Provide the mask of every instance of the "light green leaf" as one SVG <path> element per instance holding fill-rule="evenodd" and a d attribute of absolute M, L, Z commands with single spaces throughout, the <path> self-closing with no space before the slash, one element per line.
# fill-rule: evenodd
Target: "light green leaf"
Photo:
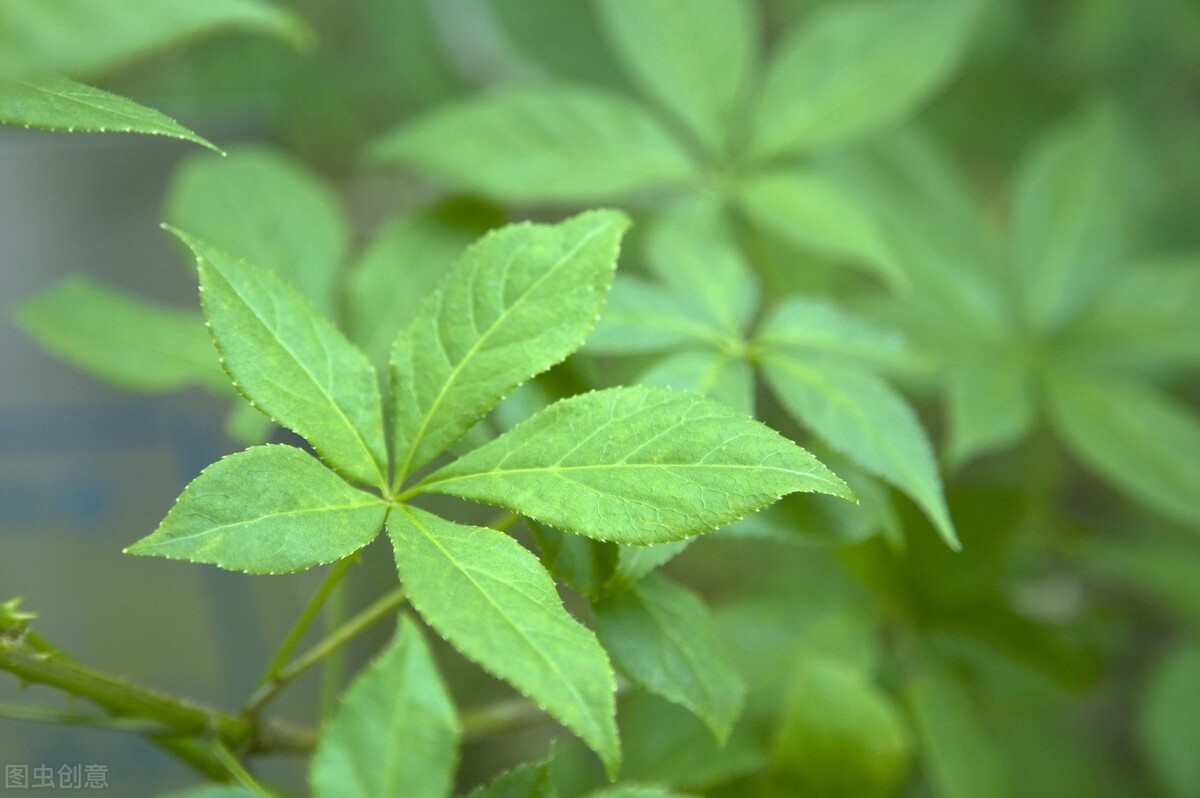
<path fill-rule="evenodd" d="M 782 43 L 769 65 L 754 123 L 751 151 L 760 158 L 852 141 L 879 131 L 913 113 L 948 80 L 963 53 L 981 3 L 976 0 L 894 0 L 890 2 L 855 2 L 832 4 L 815 12 L 810 20 Z"/>
<path fill-rule="evenodd" d="M 813 172 L 791 169 L 764 173 L 750 178 L 737 189 L 737 200 L 750 218 L 765 229 L 802 248 L 829 258 L 847 259 L 873 271 L 893 287 L 906 287 L 908 280 L 885 241 L 879 226 L 863 204 L 839 185 Z"/>
<path fill-rule="evenodd" d="M 598 790 L 587 794 L 586 798 L 688 798 L 688 794 L 676 792 L 662 787 L 637 785 L 619 785 Z"/>
<path fill-rule="evenodd" d="M 1059 433 L 1082 460 L 1101 475 L 1142 502 L 1188 525 L 1200 525 L 1200 457 L 1200 423 L 1165 395 L 1143 383 L 1068 372 L 1051 374 L 1046 383 L 1051 419 Z"/>
<path fill-rule="evenodd" d="M 158 798 L 262 798 L 259 794 L 240 786 L 206 786 L 163 794 Z"/>
<path fill-rule="evenodd" d="M 556 225 L 516 224 L 490 233 L 470 248 L 450 270 L 439 289 L 423 301 L 413 322 L 396 340 L 392 356 L 396 484 L 452 444 L 514 387 L 564 359 L 579 347 L 599 316 L 613 277 L 620 240 L 629 223 L 623 213 L 593 210 Z"/>
<path fill-rule="evenodd" d="M 64 132 L 117 132 L 159 135 L 186 140 L 220 152 L 217 147 L 164 114 L 118 95 L 61 77 L 46 76 L 21 80 L 0 80 L 0 124 Z"/>
<path fill-rule="evenodd" d="M 373 163 L 411 167 L 449 182 L 453 187 L 477 191 L 501 202 L 607 202 L 641 190 L 664 187 L 695 179 L 693 165 L 657 121 L 638 105 L 622 97 L 596 90 L 566 86 L 542 85 L 507 89 L 442 107 L 386 135 L 371 147 L 368 156 Z"/>
<path fill-rule="evenodd" d="M 727 210 L 717 196 L 703 195 L 680 200 L 667 207 L 656 219 L 646 240 L 646 256 L 651 269 L 674 294 L 705 310 L 718 329 L 734 339 L 739 339 L 758 309 L 759 285 L 737 245 L 729 220 Z"/>
<path fill-rule="evenodd" d="M 659 351 L 699 342 L 719 345 L 724 335 L 723 331 L 714 325 L 703 309 L 642 279 L 621 274 L 614 280 L 607 304 L 596 328 L 587 339 L 586 350 L 594 354 L 617 355 Z"/>
<path fill-rule="evenodd" d="M 487 785 L 479 787 L 468 794 L 467 798 L 557 798 L 558 792 L 552 779 L 550 767 L 552 761 L 548 759 L 540 762 L 527 763 L 506 772 L 497 777 Z"/>
<path fill-rule="evenodd" d="M 754 4 L 740 0 L 709 0 L 699 4 L 675 0 L 640 0 L 631 3 L 620 0 L 598 0 L 595 7 L 626 72 L 644 93 L 667 108 L 683 121 L 711 152 L 722 152 L 741 91 L 757 56 L 758 22 Z"/>
<path fill-rule="evenodd" d="M 831 446 L 863 467 L 904 491 L 921 507 L 950 547 L 957 549 L 959 545 L 944 499 L 940 480 L 929 442 L 913 410 L 884 380 L 854 365 L 822 359 L 768 355 L 763 361 L 764 375 L 778 399 L 791 414 Z"/>
<path fill-rule="evenodd" d="M 382 796 L 403 796 L 407 798 L 447 798 L 453 786 L 460 733 L 453 703 L 420 631 L 415 623 L 403 615 L 393 643 L 353 681 L 329 725 L 325 728 L 311 762 L 311 781 L 315 798 L 378 798 Z"/>
<path fill-rule="evenodd" d="M 800 357 L 816 354 L 863 360 L 875 366 L 893 365 L 906 361 L 905 340 L 899 333 L 881 328 L 870 322 L 852 315 L 823 297 L 791 295 L 774 307 L 762 325 L 756 341 L 759 346 L 790 352 Z"/>
<path fill-rule="evenodd" d="M 1195 312 L 1200 296 L 1200 254 L 1163 258 L 1132 265 L 1109 278 L 1101 295 L 1067 331 L 1070 353 L 1102 368 L 1114 367 L 1166 371 L 1182 365 L 1200 364 L 1200 315 Z"/>
<path fill-rule="evenodd" d="M 171 391 L 194 383 L 227 390 L 230 382 L 221 371 L 215 351 L 199 313 L 152 304 L 146 300 L 104 287 L 84 277 L 71 277 L 18 306 L 16 318 L 28 334 L 63 359 L 97 377 L 125 389 L 143 391 Z"/>
<path fill-rule="evenodd" d="M 906 687 L 906 697 L 919 746 L 919 755 L 937 798 L 1005 798 L 1021 794 L 1012 792 L 1004 762 L 983 729 L 976 709 L 960 686 L 939 674 L 926 672 L 910 680 Z"/>
<path fill-rule="evenodd" d="M 773 773 L 786 777 L 786 785 L 798 795 L 843 796 L 859 798 L 883 798 L 894 794 L 910 764 L 912 741 L 896 703 L 855 666 L 828 655 L 807 655 L 800 660 L 787 693 L 772 746 Z"/>
<path fill-rule="evenodd" d="M 659 576 L 648 576 L 631 588 L 594 604 L 596 633 L 618 667 L 633 680 L 653 692 L 688 709 L 702 719 L 722 744 L 727 740 L 742 707 L 744 688 L 740 678 L 722 658 L 707 609 L 699 597 Z"/>
<path fill-rule="evenodd" d="M 707 396 L 751 416 L 754 412 L 754 376 L 749 361 L 742 357 L 736 357 L 713 350 L 681 352 L 664 358 L 640 376 L 638 382 L 644 385 L 665 387 L 694 392 Z"/>
<path fill-rule="evenodd" d="M 304 166 L 273 150 L 261 147 L 238 147 L 224 159 L 202 156 L 189 159 L 174 174 L 165 209 L 167 221 L 217 248 L 269 270 L 301 291 L 322 313 L 329 315 L 333 309 L 334 287 L 344 255 L 348 233 L 337 196 Z"/>
<path fill-rule="evenodd" d="M 156 0 L 151 4 L 136 0 L 52 0 L 6 0 L 0 7 L 0 77 L 23 77 L 53 73 L 81 74 L 117 67 L 177 43 L 216 30 L 239 30 L 281 36 L 300 46 L 309 43 L 312 34 L 305 23 L 291 13 L 259 0 Z"/>
<path fill-rule="evenodd" d="M 1024 161 L 1014 191 L 1010 257 L 1026 319 L 1035 329 L 1052 330 L 1060 328 L 1101 290 L 1128 245 L 1130 221 L 1129 185 L 1121 179 L 1126 159 L 1121 149 L 1116 119 L 1111 109 L 1102 107 L 1043 138 Z"/>
<path fill-rule="evenodd" d="M 563 607 L 551 578 L 534 556 L 509 536 L 491 529 L 461 525 L 401 504 L 390 513 L 387 526 L 393 543 L 398 571 L 412 603 L 428 623 L 466 656 L 528 696 L 585 741 L 600 756 L 611 776 L 619 765 L 620 753 L 615 720 L 615 680 L 608 659 L 592 632 L 573 619 Z"/>
<path fill-rule="evenodd" d="M 846 486 L 808 453 L 769 428 L 719 403 L 688 393 L 659 388 L 636 387 L 597 391 L 560 401 L 505 434 L 427 477 L 413 492 L 443 493 L 498 505 L 564 530 L 603 540 L 638 544 L 659 543 L 681 539 L 728 524 L 795 491 L 817 491 L 850 498 Z"/>
<path fill-rule="evenodd" d="M 1200 738 L 1200 668 L 1200 647 L 1193 645 L 1179 647 L 1169 652 L 1153 671 L 1142 697 L 1137 729 L 1144 755 L 1167 794 L 1173 798 L 1186 798 L 1200 794 L 1200 749 L 1196 743 Z"/>
<path fill-rule="evenodd" d="M 282 573 L 302 570 L 348 556 L 374 539 L 381 529 L 387 507 L 376 497 L 352 488 L 303 451 L 284 445 L 257 446 L 227 457 L 208 467 L 187 486 L 154 533 L 124 550 L 128 553 L 214 564 L 225 569 L 256 573 Z"/>
<path fill-rule="evenodd" d="M 362 353 L 351 345 L 301 294 L 272 273 L 234 258 L 182 232 L 173 231 L 196 254 L 204 310 L 224 366 L 240 392 L 268 416 L 306 438 L 329 465 L 359 482 L 386 487 L 382 407 L 375 371 Z"/>
<path fill-rule="evenodd" d="M 433 211 L 394 218 L 378 231 L 361 257 L 350 279 L 348 288 L 349 324 L 352 339 L 368 353 L 374 362 L 386 361 L 397 334 L 412 321 L 421 302 L 435 287 L 450 265 L 482 231 L 470 231 L 462 226 L 450 224 Z"/>
<path fill-rule="evenodd" d="M 1022 439 L 1031 430 L 1035 415 L 1033 379 L 1013 363 L 990 363 L 981 361 L 974 364 L 957 364 L 946 376 L 946 398 L 949 427 L 946 457 L 951 464 L 960 465 L 979 455 L 1008 446 Z"/>

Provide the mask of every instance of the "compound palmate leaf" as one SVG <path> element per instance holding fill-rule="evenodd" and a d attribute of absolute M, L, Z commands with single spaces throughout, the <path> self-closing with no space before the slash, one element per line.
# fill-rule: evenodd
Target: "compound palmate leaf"
<path fill-rule="evenodd" d="M 298 291 L 268 271 L 236 259 L 184 233 L 173 231 L 195 254 L 199 270 L 202 305 L 224 365 L 239 391 L 264 413 L 306 438 L 329 465 L 354 480 L 386 487 L 386 466 L 381 401 L 375 371 L 364 354 L 345 339 Z"/>
<path fill-rule="evenodd" d="M 226 569 L 257 573 L 275 573 L 296 571 L 343 558 L 370 542 L 382 528 L 386 507 L 377 497 L 353 488 L 301 450 L 283 444 L 254 447 L 222 459 L 203 471 L 185 490 L 154 533 L 126 549 L 127 553 L 214 564 Z"/>
<path fill-rule="evenodd" d="M 220 153 L 216 146 L 164 114 L 118 95 L 62 77 L 49 76 L 20 80 L 0 80 L 0 124 L 63 132 L 116 132 L 158 135 L 191 141 Z"/>
<path fill-rule="evenodd" d="M 396 339 L 392 361 L 396 485 L 455 441 L 517 385 L 557 363 L 579 347 L 599 315 L 612 282 L 620 238 L 630 222 L 617 211 L 591 211 L 554 226 L 527 224 L 509 226 L 481 238 L 452 268 L 439 289 L 425 299 L 411 325 Z"/>
<path fill-rule="evenodd" d="M 553 581 L 535 556 L 513 539 L 495 530 L 458 524 L 409 506 L 396 506 L 388 516 L 387 526 L 394 548 L 398 572 L 410 600 L 426 621 L 466 656 L 526 694 L 585 741 L 602 758 L 609 773 L 614 773 L 621 759 L 615 721 L 615 680 L 607 656 L 593 634 L 565 612 Z"/>
<path fill-rule="evenodd" d="M 325 730 L 311 764 L 311 779 L 315 798 L 377 798 L 381 796 L 403 796 L 407 798 L 444 798 L 449 795 L 453 784 L 459 734 L 454 706 L 418 627 L 409 618 L 402 618 L 394 641 L 351 685 L 329 726 Z"/>
<path fill-rule="evenodd" d="M 429 476 L 412 491 L 451 494 L 508 508 L 562 530 L 623 543 L 648 544 L 681 539 L 722 526 L 796 491 L 816 491 L 850 498 L 850 490 L 813 456 L 764 425 L 724 405 L 690 393 L 663 388 L 637 387 L 596 391 L 560 401 L 499 437 Z"/>

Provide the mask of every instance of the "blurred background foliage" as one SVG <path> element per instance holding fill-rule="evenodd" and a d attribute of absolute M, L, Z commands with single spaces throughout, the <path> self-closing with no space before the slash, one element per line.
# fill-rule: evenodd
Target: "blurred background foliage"
<path fill-rule="evenodd" d="M 235 409 L 204 340 L 185 258 L 154 234 L 164 219 L 288 276 L 380 363 L 396 330 L 459 250 L 487 228 L 602 203 L 629 209 L 637 223 L 609 309 L 586 351 L 513 396 L 472 434 L 484 439 L 547 400 L 601 385 L 642 381 L 710 391 L 814 449 L 857 489 L 859 508 L 798 498 L 647 564 L 705 597 L 721 648 L 746 684 L 745 710 L 724 746 L 688 711 L 640 688 L 621 694 L 624 778 L 709 796 L 1200 796 L 1200 425 L 1195 412 L 1200 392 L 1200 6 L 1189 0 L 1013 0 L 925 2 L 915 27 L 892 26 L 826 58 L 885 65 L 864 87 L 859 123 L 820 129 L 786 119 L 808 49 L 789 73 L 773 58 L 850 7 L 844 0 L 764 0 L 709 4 L 743 23 L 750 38 L 695 36 L 697 60 L 717 67 L 692 98 L 651 61 L 614 4 L 541 0 L 294 0 L 262 13 L 227 4 L 238 24 L 196 18 L 168 35 L 132 28 L 84 49 L 66 34 L 0 60 L 0 79 L 59 72 L 165 112 L 229 152 L 226 158 L 173 142 L 0 131 L 0 282 L 6 310 L 36 342 L 115 389 L 98 386 L 39 352 L 10 324 L 0 334 L 0 593 L 25 596 L 43 631 L 89 663 L 226 705 L 239 705 L 318 575 L 252 579 L 169 562 L 125 561 L 118 550 L 149 531 L 200 467 L 245 443 L 283 436 L 251 411 Z M 12 763 L 110 761 L 110 782 L 130 796 L 188 783 L 188 774 L 139 741 L 0 720 L 0 758 Z M 555 780 L 568 797 L 603 783 L 598 764 L 578 742 L 538 723 L 468 744 L 458 778 L 464 790 L 553 746 Z M 436 652 L 460 707 L 510 695 L 444 646 Z M 394 581 L 388 552 L 369 548 L 350 581 L 349 605 L 364 604 Z M 568 585 L 595 551 L 563 551 L 552 530 L 516 530 Z M 347 675 L 330 672 L 293 693 L 284 710 L 310 724 Z M 962 552 L 947 547 L 936 482 L 910 474 L 928 456 L 927 431 Z M 270 778 L 302 792 L 303 769 L 293 761 L 265 761 Z M 763 86 L 763 112 L 742 100 L 740 77 Z M 891 454 L 863 441 L 880 431 L 906 442 Z M 353 649 L 360 664 L 386 637 L 383 629 Z M 595 96 L 626 116 L 610 131 Z M 755 349 L 770 343 L 788 352 L 784 366 Z M 902 4 L 880 0 L 860 13 L 888 15 Z M 28 35 L 17 6 L 6 36 Z M 858 426 L 837 413 L 838 402 L 869 419 Z M 565 83 L 576 93 L 541 107 Z"/>

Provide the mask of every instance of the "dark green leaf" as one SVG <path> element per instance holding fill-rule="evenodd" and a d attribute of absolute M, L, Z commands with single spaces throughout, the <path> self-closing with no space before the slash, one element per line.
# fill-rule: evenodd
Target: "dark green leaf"
<path fill-rule="evenodd" d="M 127 553 L 214 564 L 226 569 L 257 573 L 277 573 L 297 571 L 346 557 L 372 541 L 381 530 L 387 507 L 378 498 L 351 487 L 301 450 L 281 445 L 266 445 L 228 456 L 203 471 L 185 490 L 154 533 L 126 549 Z"/>
<path fill-rule="evenodd" d="M 723 405 L 689 393 L 642 387 L 597 391 L 558 402 L 507 433 L 426 478 L 415 490 L 455 495 L 502 506 L 562 529 L 602 540 L 641 544 L 683 539 L 733 521 L 794 491 L 816 491 L 849 498 L 849 489 L 810 454 L 767 427 Z"/>
<path fill-rule="evenodd" d="M 474 790 L 465 798 L 557 798 L 558 794 L 551 776 L 551 759 L 540 762 L 527 763 L 502 774 L 487 785 Z"/>
<path fill-rule="evenodd" d="M 458 722 L 453 704 L 418 626 L 406 617 L 402 617 L 394 640 L 384 652 L 359 675 L 344 696 L 331 722 L 324 730 L 311 762 L 311 781 L 315 798 L 378 798 L 382 796 L 402 796 L 406 798 L 447 798 L 453 785 L 459 738 Z"/>
<path fill-rule="evenodd" d="M 609 773 L 616 773 L 621 753 L 615 723 L 615 680 L 606 654 L 591 631 L 574 620 L 564 609 L 549 575 L 535 557 L 509 536 L 491 529 L 456 524 L 412 507 L 396 506 L 387 519 L 399 573 L 411 602 L 431 626 L 462 653 L 531 698 L 584 740 L 602 758 Z"/>
<path fill-rule="evenodd" d="M 1200 682 L 1200 647 L 1193 645 L 1175 648 L 1156 666 L 1145 689 L 1138 719 L 1138 735 L 1145 755 L 1159 781 L 1171 798 L 1187 798 L 1200 794 Z"/>

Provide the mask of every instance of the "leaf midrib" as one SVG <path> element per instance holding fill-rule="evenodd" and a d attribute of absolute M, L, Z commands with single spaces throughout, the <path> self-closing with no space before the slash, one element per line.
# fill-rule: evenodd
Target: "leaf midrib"
<path fill-rule="evenodd" d="M 256 524 L 278 518 L 318 514 L 374 507 L 380 504 L 377 500 L 371 499 L 355 503 L 338 505 L 327 505 L 268 513 L 249 519 L 223 524 L 219 524 L 191 534 L 180 536 L 172 536 L 160 542 L 147 545 L 164 546 L 194 539 L 244 526 Z"/>

